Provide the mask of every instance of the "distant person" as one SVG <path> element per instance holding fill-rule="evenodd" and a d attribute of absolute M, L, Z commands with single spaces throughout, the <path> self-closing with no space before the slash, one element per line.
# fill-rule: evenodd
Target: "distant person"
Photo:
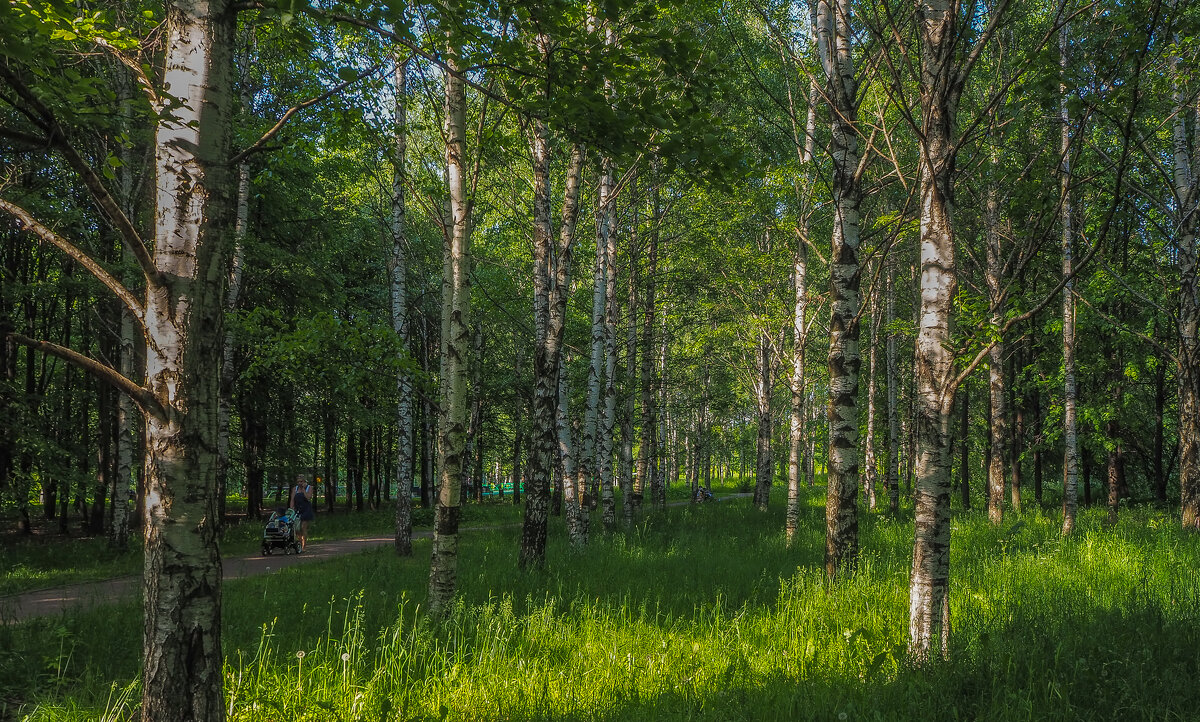
<path fill-rule="evenodd" d="M 305 550 L 307 536 L 310 523 L 315 517 L 314 509 L 312 502 L 314 491 L 312 485 L 308 484 L 303 474 L 297 476 L 296 485 L 292 488 L 289 498 L 289 506 L 295 510 L 301 521 L 299 536 L 300 548 L 301 553 Z"/>

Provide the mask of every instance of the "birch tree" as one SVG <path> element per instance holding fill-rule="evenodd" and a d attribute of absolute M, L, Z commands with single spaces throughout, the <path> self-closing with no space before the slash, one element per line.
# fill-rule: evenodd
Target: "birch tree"
<path fill-rule="evenodd" d="M 1178 264 L 1180 275 L 1180 293 L 1178 329 L 1178 388 L 1180 447 L 1181 522 L 1184 529 L 1200 530 L 1200 337 L 1200 279 L 1198 273 L 1197 235 L 1200 228 L 1200 97 L 1187 94 L 1184 48 L 1177 34 L 1170 58 L 1174 121 L 1172 131 L 1172 172 L 1174 203 L 1178 214 L 1176 224 Z M 1192 124 L 1192 133 L 1187 132 L 1189 119 Z M 1179 4 L 1173 0 L 1172 5 L 1177 11 Z"/>
<path fill-rule="evenodd" d="M 397 372 L 396 387 L 397 392 L 396 425 L 397 435 L 395 467 L 396 487 L 394 549 L 399 556 L 412 556 L 412 527 L 411 502 L 413 446 L 412 439 L 412 407 L 413 385 L 411 377 L 403 365 L 408 355 L 407 292 L 407 253 L 405 185 L 406 172 L 407 96 L 407 80 L 408 58 L 397 53 L 393 85 L 395 95 L 394 116 L 393 174 L 391 192 L 391 257 L 389 261 L 392 328 L 398 339 L 401 364 Z"/>
<path fill-rule="evenodd" d="M 566 174 L 562 215 L 558 244 L 554 239 L 550 199 L 551 188 L 550 177 L 552 154 L 551 131 L 542 120 L 532 122 L 530 141 L 534 183 L 533 214 L 534 291 L 533 310 L 535 334 L 534 370 L 534 391 L 532 409 L 532 444 L 520 554 L 522 568 L 539 567 L 544 564 L 552 473 L 558 448 L 557 418 L 559 399 L 559 382 L 569 274 L 574 248 L 574 235 L 584 157 L 582 149 L 576 145 L 572 150 Z M 579 526 L 573 526 L 572 542 L 582 543 Z M 547 52 L 549 39 L 543 37 L 539 41 Z"/>
<path fill-rule="evenodd" d="M 804 469 L 803 462 L 808 456 L 805 452 L 805 396 L 807 392 L 805 374 L 806 350 L 810 326 L 808 294 L 808 254 L 812 191 L 815 142 L 816 108 L 820 92 L 815 76 L 810 81 L 803 139 L 795 123 L 796 111 L 791 102 L 792 138 L 802 172 L 801 180 L 795 185 L 799 211 L 798 237 L 792 272 L 794 293 L 792 367 L 789 381 L 791 394 L 789 433 L 788 492 L 785 522 L 785 531 L 789 545 L 793 542 L 799 528 L 801 484 Z M 811 13 L 809 25 L 815 36 L 816 30 L 815 13 Z M 789 83 L 789 101 L 791 92 Z"/>
<path fill-rule="evenodd" d="M 833 175 L 834 220 L 830 266 L 831 319 L 828 361 L 829 383 L 829 458 L 827 480 L 825 567 L 828 577 L 834 578 L 842 571 L 853 572 L 858 552 L 857 500 L 859 467 L 858 448 L 858 379 L 861 362 L 858 345 L 860 325 L 859 209 L 861 198 L 858 140 L 856 133 L 858 84 L 854 64 L 849 0 L 818 0 L 816 42 L 825 79 L 825 95 L 830 108 Z"/>
<path fill-rule="evenodd" d="M 616 216 L 615 200 L 612 194 L 614 177 L 614 162 L 607 156 L 601 159 L 601 176 L 598 194 L 597 240 L 598 254 L 603 247 L 606 268 L 605 281 L 605 302 L 603 326 L 604 385 L 603 410 L 597 446 L 597 472 L 600 477 L 600 502 L 603 523 L 606 529 L 614 528 L 616 521 L 613 482 L 613 449 L 616 420 L 617 388 L 616 382 L 617 328 L 619 311 L 616 295 L 616 235 L 614 231 Z M 607 32 L 610 43 L 613 36 L 611 27 Z"/>
<path fill-rule="evenodd" d="M 972 68 L 1006 10 L 1009 2 L 1002 0 L 992 8 L 986 24 L 971 45 L 960 22 L 959 5 L 948 0 L 920 0 L 916 15 L 920 52 L 920 294 L 914 373 L 916 383 L 914 456 L 916 524 L 910 586 L 910 651 L 919 659 L 927 659 L 939 643 L 944 655 L 949 644 L 950 418 L 954 402 L 953 353 L 949 345 L 950 314 L 956 290 L 953 210 L 956 150 L 955 123 L 961 95 Z"/>
<path fill-rule="evenodd" d="M 994 525 L 1002 522 L 1005 490 L 1005 477 L 1004 468 L 1007 457 L 1009 434 L 1007 416 L 1007 393 L 1004 369 L 1005 344 L 1003 337 L 996 339 L 989 353 L 989 399 L 990 409 L 989 440 L 990 450 L 987 474 L 989 519 Z M 991 325 L 998 329 L 1002 326 L 1005 313 L 1002 283 L 1004 265 L 1001 253 L 1000 220 L 1000 199 L 996 183 L 993 178 L 988 185 L 984 213 L 986 252 L 986 277 Z M 1014 488 L 1014 502 L 1019 492 Z"/>
<path fill-rule="evenodd" d="M 428 596 L 431 614 L 444 614 L 456 591 L 458 541 L 461 495 L 461 479 L 465 463 L 468 407 L 467 391 L 468 357 L 470 349 L 470 254 L 472 202 L 469 193 L 466 147 L 466 101 L 461 59 L 455 29 L 447 30 L 447 42 L 444 60 L 445 110 L 444 124 L 446 173 L 448 200 L 444 237 L 442 295 L 442 334 L 440 360 L 440 401 L 437 450 L 439 478 L 435 514 Z M 457 0 L 446 0 L 444 10 L 447 17 L 454 18 L 460 10 Z"/>
<path fill-rule="evenodd" d="M 132 69 L 159 116 L 155 137 L 156 219 L 152 252 L 97 174 L 81 157 L 51 111 L 5 66 L 0 73 L 35 113 L 39 125 L 83 181 L 87 191 L 137 261 L 146 283 L 145 298 L 140 300 L 85 253 L 17 205 L 0 199 L 0 206 L 42 242 L 53 245 L 84 266 L 120 299 L 141 328 L 146 344 L 146 382 L 144 386 L 95 361 L 66 348 L 14 334 L 13 340 L 61 357 L 122 390 L 140 405 L 145 415 L 147 444 L 144 541 L 142 718 L 149 720 L 222 720 L 224 713 L 220 620 L 221 579 L 216 464 L 218 394 L 226 244 L 234 221 L 228 164 L 234 10 L 226 0 L 178 0 L 167 5 L 161 92 L 139 67 Z"/>
<path fill-rule="evenodd" d="M 1066 81 L 1060 81 L 1060 181 L 1062 190 L 1061 233 L 1063 289 L 1062 306 L 1062 329 L 1064 396 L 1064 436 L 1063 535 L 1069 535 L 1074 529 L 1077 510 L 1078 460 L 1077 391 L 1075 368 L 1075 317 L 1072 209 L 1071 194 L 1071 165 L 1070 161 L 1071 133 Z M 1060 64 L 1064 78 L 1068 67 L 1069 28 L 1064 24 L 1059 33 Z"/>

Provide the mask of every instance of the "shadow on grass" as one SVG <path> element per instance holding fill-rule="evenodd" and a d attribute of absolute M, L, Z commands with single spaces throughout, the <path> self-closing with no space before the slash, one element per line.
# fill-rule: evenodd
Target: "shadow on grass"
<path fill-rule="evenodd" d="M 460 547 L 459 586 L 467 623 L 499 605 L 509 605 L 521 657 L 567 665 L 579 640 L 568 635 L 581 616 L 607 624 L 636 648 L 648 634 L 700 640 L 710 648 L 702 675 L 672 674 L 656 689 L 616 686 L 605 699 L 577 712 L 540 707 L 536 699 L 488 713 L 477 709 L 449 710 L 460 718 L 631 720 L 656 719 L 947 719 L 1192 719 L 1200 705 L 1200 613 L 1200 574 L 1172 581 L 1197 559 L 1197 539 L 1135 517 L 1116 529 L 1093 528 L 1086 515 L 1076 540 L 1060 541 L 1054 519 L 1031 514 L 998 529 L 968 514 L 955 519 L 954 646 L 950 662 L 916 670 L 903 660 L 912 523 L 872 514 L 862 516 L 863 562 L 859 577 L 831 589 L 822 579 L 823 513 L 817 489 L 806 500 L 801 532 L 791 549 L 784 544 L 781 508 L 761 514 L 742 501 L 677 508 L 665 516 L 647 515 L 633 529 L 596 537 L 586 552 L 572 551 L 555 528 L 546 570 L 516 573 L 518 529 L 468 534 Z M 361 633 L 371 641 L 396 621 L 397 607 L 410 610 L 424 601 L 428 570 L 428 541 L 420 541 L 412 559 L 398 560 L 386 549 L 226 584 L 223 631 L 227 661 L 238 667 L 253 659 L 265 635 L 282 660 L 336 637 L 349 615 L 360 615 Z M 63 700 L 102 708 L 109 690 L 138 677 L 141 645 L 140 607 L 128 604 L 0 629 L 0 720 L 30 700 Z M 459 629 L 467 638 L 484 632 Z"/>
<path fill-rule="evenodd" d="M 496 709 L 491 718 L 541 720 L 622 722 L 644 720 L 918 720 L 931 722 L 958 720 L 1054 720 L 1059 722 L 1075 720 L 1194 720 L 1200 705 L 1200 686 L 1193 683 L 1200 671 L 1199 636 L 1195 623 L 1168 621 L 1151 611 L 1135 614 L 1096 611 L 1084 603 L 1056 623 L 1030 618 L 992 631 L 980 648 L 956 653 L 950 660 L 920 668 L 904 663 L 891 672 L 850 677 L 813 673 L 801 678 L 780 670 L 754 679 L 738 664 L 730 664 L 715 683 L 699 689 L 683 682 L 656 694 L 618 693 L 601 708 L 566 713 L 533 704 L 524 709 Z"/>

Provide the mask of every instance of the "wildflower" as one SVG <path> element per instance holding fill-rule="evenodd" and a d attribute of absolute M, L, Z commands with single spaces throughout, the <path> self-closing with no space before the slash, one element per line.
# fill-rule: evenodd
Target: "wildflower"
<path fill-rule="evenodd" d="M 303 659 L 306 654 L 305 650 L 301 650 L 297 651 L 296 656 L 299 659 Z"/>
<path fill-rule="evenodd" d="M 343 652 L 341 656 L 342 661 L 347 662 L 348 662 L 350 658 L 350 654 L 347 652 Z"/>

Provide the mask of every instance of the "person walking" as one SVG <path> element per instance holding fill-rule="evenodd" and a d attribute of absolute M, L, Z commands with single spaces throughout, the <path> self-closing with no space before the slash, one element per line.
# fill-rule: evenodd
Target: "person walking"
<path fill-rule="evenodd" d="M 293 509 L 299 517 L 301 522 L 299 535 L 300 551 L 304 552 L 310 523 L 315 519 L 315 512 L 312 502 L 314 491 L 312 485 L 308 484 L 306 477 L 302 474 L 297 476 L 296 484 L 291 491 L 289 498 L 289 507 Z"/>

